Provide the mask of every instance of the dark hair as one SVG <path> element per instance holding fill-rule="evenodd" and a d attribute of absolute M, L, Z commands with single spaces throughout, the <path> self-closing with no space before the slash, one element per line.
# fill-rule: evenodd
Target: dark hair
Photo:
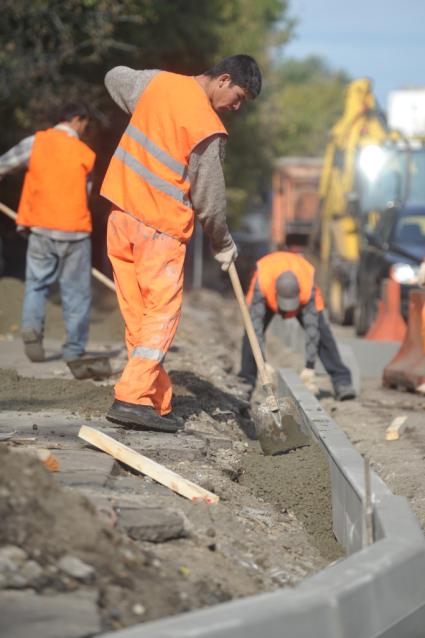
<path fill-rule="evenodd" d="M 243 54 L 230 56 L 223 59 L 203 74 L 209 77 L 214 78 L 224 74 L 229 74 L 233 83 L 247 90 L 253 100 L 261 93 L 262 77 L 260 69 L 256 61 L 250 56 Z"/>
<path fill-rule="evenodd" d="M 59 111 L 59 115 L 58 122 L 67 122 L 71 121 L 74 117 L 78 117 L 80 119 L 89 119 L 90 113 L 88 107 L 82 102 L 71 102 L 62 106 L 61 110 Z"/>

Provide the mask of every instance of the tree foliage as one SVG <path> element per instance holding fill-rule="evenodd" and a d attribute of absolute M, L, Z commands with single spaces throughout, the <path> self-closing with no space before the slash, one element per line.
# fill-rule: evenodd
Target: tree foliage
<path fill-rule="evenodd" d="M 0 27 L 0 87 L 3 98 L 1 108 L 2 119 L 11 125 L 6 128 L 13 134 L 20 130 L 30 131 L 49 122 L 58 105 L 65 100 L 82 96 L 91 103 L 98 115 L 107 119 L 110 103 L 103 86 L 103 78 L 106 71 L 114 65 L 123 64 L 138 68 L 162 68 L 185 73 L 200 73 L 224 54 L 242 52 L 264 56 L 268 32 L 283 15 L 287 4 L 281 0 L 267 0 L 258 4 L 253 0 L 175 0 L 171 2 L 147 0 L 31 0 L 3 0 Z"/>
<path fill-rule="evenodd" d="M 139 68 L 161 68 L 189 74 L 198 74 L 224 56 L 242 52 L 255 56 L 264 74 L 264 90 L 258 99 L 243 106 L 238 114 L 229 114 L 225 122 L 230 134 L 226 163 L 226 179 L 231 197 L 230 212 L 244 210 L 248 199 L 267 187 L 273 158 L 284 154 L 322 154 L 326 134 L 341 106 L 345 75 L 331 71 L 316 57 L 300 62 L 273 63 L 275 51 L 291 38 L 293 23 L 289 17 L 287 0 L 101 0 L 3 0 L 0 24 L 0 88 L 3 98 L 0 105 L 2 123 L 0 150 L 6 150 L 24 136 L 53 123 L 60 104 L 71 99 L 85 99 L 96 117 L 97 127 L 92 142 L 99 157 L 98 172 L 100 179 L 118 138 L 126 123 L 124 115 L 114 106 L 103 85 L 103 79 L 107 70 L 118 64 Z"/>
<path fill-rule="evenodd" d="M 342 111 L 345 88 L 349 79 L 345 72 L 331 70 L 320 57 L 311 56 L 303 60 L 289 60 L 277 66 L 274 71 L 272 84 L 264 106 L 263 116 L 271 123 L 273 144 L 273 155 L 278 156 L 290 155 L 313 156 L 322 156 L 330 129 Z"/>

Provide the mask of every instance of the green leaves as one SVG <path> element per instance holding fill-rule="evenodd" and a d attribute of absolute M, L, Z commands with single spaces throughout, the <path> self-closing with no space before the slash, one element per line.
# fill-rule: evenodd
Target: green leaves
<path fill-rule="evenodd" d="M 277 62 L 277 54 L 292 35 L 293 20 L 288 17 L 288 2 L 284 0 L 160 0 L 3 0 L 0 27 L 0 77 L 2 133 L 0 152 L 15 144 L 24 135 L 52 124 L 59 106 L 70 99 L 85 99 L 97 117 L 98 129 L 94 142 L 101 166 L 105 166 L 125 123 L 123 115 L 118 112 L 104 89 L 103 81 L 106 70 L 121 64 L 136 68 L 162 68 L 188 74 L 199 74 L 226 55 L 245 53 L 257 58 L 264 76 L 264 89 L 258 99 L 243 105 L 241 111 L 225 118 L 230 135 L 225 167 L 231 205 L 230 210 L 243 214 L 248 204 L 268 189 L 272 162 L 275 157 L 286 154 L 322 155 L 328 131 L 341 108 L 343 91 L 347 78 L 341 73 L 330 71 L 318 57 L 302 61 Z"/>

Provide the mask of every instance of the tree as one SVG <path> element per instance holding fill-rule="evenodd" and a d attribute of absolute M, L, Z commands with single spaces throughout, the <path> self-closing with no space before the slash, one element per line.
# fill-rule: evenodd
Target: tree
<path fill-rule="evenodd" d="M 292 23 L 287 17 L 287 0 L 207 0 L 180 0 L 153 2 L 149 0 L 31 0 L 3 0 L 0 28 L 0 88 L 3 98 L 0 108 L 2 123 L 0 150 L 6 150 L 25 135 L 54 122 L 60 103 L 83 97 L 97 117 L 98 129 L 91 138 L 98 155 L 97 173 L 99 181 L 115 145 L 126 123 L 124 115 L 115 107 L 104 89 L 103 80 L 106 71 L 119 63 L 136 68 L 161 68 L 191 74 L 200 73 L 222 57 L 241 52 L 254 56 L 260 63 L 267 83 L 270 70 L 270 56 L 274 46 L 281 45 L 290 37 Z M 243 201 L 255 193 L 268 166 L 267 131 L 260 123 L 262 97 L 226 120 L 231 139 L 226 166 L 228 186 Z"/>
<path fill-rule="evenodd" d="M 263 115 L 273 130 L 273 152 L 275 156 L 290 155 L 322 156 L 324 151 L 330 129 L 342 112 L 344 93 L 349 78 L 343 71 L 333 71 L 320 57 L 312 56 L 302 60 L 289 60 L 277 66 L 274 71 L 272 84 L 265 105 Z"/>
<path fill-rule="evenodd" d="M 175 0 L 171 2 L 146 0 L 31 0 L 3 0 L 0 28 L 0 88 L 3 98 L 0 107 L 2 122 L 0 149 L 6 150 L 24 135 L 52 124 L 61 102 L 84 98 L 96 116 L 97 128 L 91 137 L 99 159 L 97 173 L 100 181 L 109 158 L 126 123 L 126 118 L 113 104 L 103 86 L 104 73 L 114 65 L 122 64 L 137 68 L 162 68 L 189 74 L 200 73 L 222 57 L 239 52 L 250 54 L 258 60 L 264 76 L 264 89 L 258 100 L 246 104 L 238 114 L 231 114 L 224 119 L 230 135 L 225 167 L 230 203 L 228 212 L 241 214 L 260 191 L 266 190 L 274 157 L 287 154 L 322 154 L 327 133 L 341 107 L 343 90 L 347 79 L 343 73 L 331 71 L 321 59 L 313 57 L 302 61 L 275 62 L 276 47 L 282 47 L 291 37 L 294 22 L 288 18 L 288 2 L 284 0 L 220 0 Z"/>

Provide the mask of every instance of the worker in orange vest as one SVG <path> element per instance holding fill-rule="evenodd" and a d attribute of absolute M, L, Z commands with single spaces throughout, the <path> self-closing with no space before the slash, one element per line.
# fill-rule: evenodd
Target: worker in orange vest
<path fill-rule="evenodd" d="M 237 111 L 245 99 L 257 97 L 261 89 L 261 73 L 254 59 L 243 54 L 226 58 L 204 73 L 194 77 L 156 70 L 137 71 L 124 67 L 116 67 L 106 75 L 105 84 L 112 98 L 131 118 L 109 165 L 100 193 L 113 204 L 108 223 L 108 254 L 112 264 L 120 308 L 125 321 L 127 345 L 129 360 L 115 389 L 115 399 L 107 415 L 108 420 L 130 426 L 173 432 L 182 426 L 182 421 L 172 413 L 172 385 L 162 363 L 174 337 L 180 317 L 183 287 L 183 267 L 187 245 L 193 231 L 195 214 L 209 237 L 214 256 L 225 271 L 235 259 L 238 253 L 226 223 L 226 204 L 222 161 L 227 132 L 217 112 L 229 110 Z"/>
<path fill-rule="evenodd" d="M 24 298 L 22 314 L 22 336 L 26 353 L 29 359 L 36 362 L 43 361 L 45 356 L 43 344 L 46 299 L 51 285 L 58 280 L 67 336 L 63 349 L 63 357 L 67 362 L 83 357 L 88 337 L 91 300 L 91 238 L 92 223 L 87 198 L 91 175 L 95 160 L 95 154 L 81 139 L 89 120 L 89 111 L 83 103 L 69 103 L 61 109 L 58 123 L 55 127 L 40 131 L 22 141 L 0 157 L 0 179 L 7 174 L 23 168 L 27 168 L 16 221 L 18 231 L 28 236 Z"/>
<path fill-rule="evenodd" d="M 247 297 L 251 319 L 261 346 L 264 352 L 264 340 L 266 328 L 275 314 L 280 314 L 284 319 L 296 317 L 305 331 L 306 338 L 305 355 L 305 367 L 300 376 L 309 389 L 316 394 L 318 390 L 315 375 L 315 364 L 318 355 L 331 378 L 336 399 L 341 401 L 356 398 L 350 371 L 342 362 L 337 346 L 324 312 L 324 304 L 319 287 L 314 284 L 315 268 L 301 255 L 285 251 L 278 251 L 269 254 L 257 261 L 256 270 L 251 281 Z M 246 333 L 242 345 L 242 358 L 240 375 L 247 384 L 251 392 L 256 383 L 257 368 Z"/>

